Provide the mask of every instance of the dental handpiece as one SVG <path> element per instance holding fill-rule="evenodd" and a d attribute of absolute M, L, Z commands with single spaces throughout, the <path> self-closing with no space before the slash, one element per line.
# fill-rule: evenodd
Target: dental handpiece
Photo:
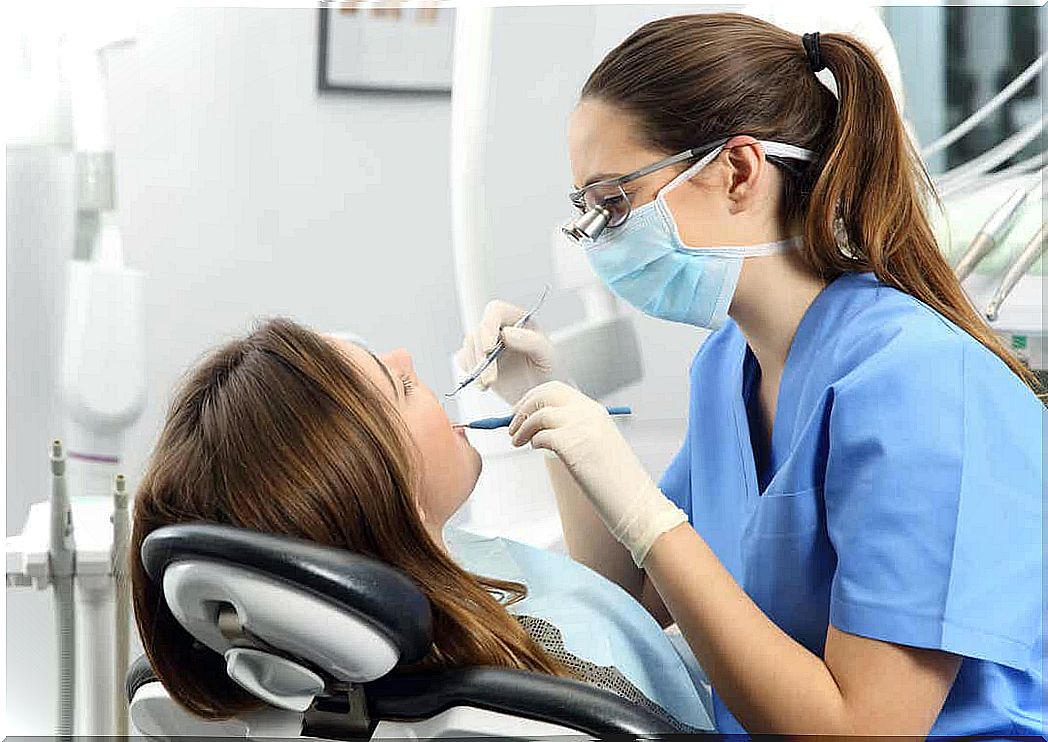
<path fill-rule="evenodd" d="M 1027 245 L 1016 259 L 1009 267 L 985 310 L 985 317 L 990 321 L 995 321 L 999 314 L 1000 306 L 1010 293 L 1019 280 L 1041 256 L 1048 245 L 1048 235 L 1045 224 L 1042 224 L 1032 240 Z"/>
<path fill-rule="evenodd" d="M 994 211 L 975 237 L 956 265 L 955 272 L 959 281 L 963 281 L 989 253 L 1005 239 L 1014 226 L 1025 202 L 1032 189 L 1023 188 L 1015 191 L 1001 207 Z"/>
<path fill-rule="evenodd" d="M 485 418 L 466 423 L 454 425 L 454 427 L 461 428 L 479 429 L 488 430 L 497 429 L 509 426 L 515 416 L 509 416 L 505 416 Z M 632 409 L 628 406 L 610 406 L 606 408 L 610 415 L 628 415 L 632 414 Z"/>

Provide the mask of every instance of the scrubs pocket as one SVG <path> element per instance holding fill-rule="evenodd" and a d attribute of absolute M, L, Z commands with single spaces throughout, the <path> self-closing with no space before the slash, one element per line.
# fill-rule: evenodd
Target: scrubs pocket
<path fill-rule="evenodd" d="M 814 487 L 794 492 L 766 492 L 757 499 L 755 510 L 749 529 L 752 538 L 777 538 L 806 534 L 816 529 L 822 517 L 822 487 Z"/>

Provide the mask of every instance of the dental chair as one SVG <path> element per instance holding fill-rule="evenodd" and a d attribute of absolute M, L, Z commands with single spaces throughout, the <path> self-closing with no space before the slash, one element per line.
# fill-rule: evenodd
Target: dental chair
<path fill-rule="evenodd" d="M 300 540 L 215 524 L 193 523 L 160 528 L 144 540 L 141 556 L 148 576 L 162 586 L 164 598 L 177 620 L 200 644 L 224 657 L 227 675 L 265 704 L 261 709 L 229 721 L 209 722 L 190 714 L 169 697 L 143 655 L 132 665 L 125 680 L 132 722 L 140 733 L 150 738 L 236 736 L 351 740 L 490 736 L 528 738 L 552 736 L 651 736 L 678 732 L 663 719 L 609 691 L 569 679 L 504 668 L 480 667 L 421 673 L 397 670 L 424 657 L 433 643 L 430 604 L 415 582 L 394 568 L 361 555 Z"/>

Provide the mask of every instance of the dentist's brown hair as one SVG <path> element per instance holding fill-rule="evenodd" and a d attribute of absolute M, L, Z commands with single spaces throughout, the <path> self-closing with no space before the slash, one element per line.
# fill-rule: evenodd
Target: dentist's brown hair
<path fill-rule="evenodd" d="M 226 719 L 262 705 L 227 677 L 222 656 L 196 643 L 177 621 L 164 601 L 162 587 L 147 576 L 139 554 L 144 540 L 153 530 L 169 524 L 206 521 L 301 538 L 370 556 L 402 570 L 419 584 L 433 607 L 434 642 L 428 655 L 413 670 L 478 665 L 511 667 L 561 675 L 570 674 L 538 646 L 493 595 L 519 599 L 526 593 L 521 584 L 477 577 L 461 569 L 429 536 L 416 507 L 417 481 L 409 435 L 389 401 L 334 343 L 291 321 L 277 318 L 263 323 L 247 337 L 227 343 L 195 366 L 178 390 L 136 496 L 130 557 L 134 612 L 142 643 L 151 665 L 170 695 L 188 710 L 206 719 Z"/>
<path fill-rule="evenodd" d="M 821 58 L 836 80 L 840 101 L 815 77 L 800 36 L 744 14 L 724 13 L 675 16 L 651 22 L 637 30 L 604 58 L 585 83 L 580 97 L 597 99 L 635 117 L 643 143 L 669 154 L 739 134 L 796 145 L 815 151 L 817 159 L 804 173 L 784 172 L 783 219 L 786 224 L 802 223 L 804 245 L 801 257 L 814 273 L 828 280 L 847 272 L 873 272 L 881 281 L 907 293 L 940 313 L 996 354 L 1031 388 L 1038 391 L 1037 377 L 1006 349 L 970 302 L 939 249 L 923 205 L 935 195 L 930 179 L 906 132 L 888 82 L 874 55 L 852 36 L 831 33 L 819 35 Z"/>

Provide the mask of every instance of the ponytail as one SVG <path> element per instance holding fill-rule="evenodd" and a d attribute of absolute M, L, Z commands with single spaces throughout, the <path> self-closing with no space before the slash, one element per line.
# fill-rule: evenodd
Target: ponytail
<path fill-rule="evenodd" d="M 870 50 L 850 36 L 829 33 L 820 37 L 820 57 L 837 82 L 839 101 L 834 126 L 809 197 L 804 224 L 804 240 L 807 263 L 823 276 L 852 271 L 871 271 L 884 283 L 910 294 L 951 321 L 993 352 L 1036 393 L 1039 383 L 1036 376 L 1008 351 L 972 305 L 943 256 L 923 208 L 929 202 L 940 203 L 928 175 L 904 127 L 886 77 Z"/>
<path fill-rule="evenodd" d="M 655 150 L 673 153 L 736 134 L 791 143 L 819 154 L 807 173 L 784 172 L 783 217 L 788 224 L 803 223 L 803 258 L 811 270 L 828 280 L 847 272 L 872 272 L 883 282 L 915 297 L 968 333 L 995 354 L 1032 389 L 1040 387 L 1035 375 L 1008 351 L 971 304 L 940 251 L 925 212 L 925 203 L 938 202 L 929 177 L 905 130 L 886 77 L 872 53 L 856 39 L 842 34 L 821 34 L 816 49 L 807 48 L 801 37 L 761 20 L 735 13 L 677 16 L 657 20 L 638 29 L 603 59 L 583 86 L 582 97 L 597 98 L 636 117 L 643 137 Z M 835 98 L 813 73 L 813 64 L 829 69 L 836 80 L 839 98 Z"/>

